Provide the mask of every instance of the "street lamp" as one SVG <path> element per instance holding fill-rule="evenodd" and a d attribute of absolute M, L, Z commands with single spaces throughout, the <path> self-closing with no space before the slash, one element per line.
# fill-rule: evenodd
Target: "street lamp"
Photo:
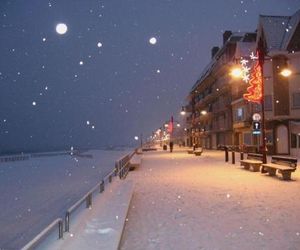
<path fill-rule="evenodd" d="M 207 111 L 206 110 L 202 110 L 201 113 L 202 115 L 206 115 L 207 113 Z"/>
<path fill-rule="evenodd" d="M 183 105 L 180 113 L 182 116 L 186 115 L 186 112 L 184 107 Z"/>
<path fill-rule="evenodd" d="M 286 68 L 284 69 L 279 73 L 284 77 L 289 77 L 292 73 L 292 71 L 290 69 Z"/>
<path fill-rule="evenodd" d="M 262 119 L 261 120 L 262 145 L 262 149 L 263 161 L 264 164 L 267 163 L 267 150 L 266 143 L 265 122 L 265 118 L 264 97 L 264 85 L 263 68 L 266 55 L 265 45 L 263 40 L 258 41 L 257 54 L 258 63 L 255 67 L 259 70 L 256 76 L 260 82 L 261 87 L 260 94 L 258 90 L 255 94 L 256 94 L 255 98 L 250 100 L 251 99 L 245 98 L 249 101 L 258 102 L 260 102 L 261 106 Z M 230 75 L 235 78 L 243 78 L 243 72 L 241 68 L 239 67 L 235 67 L 231 70 Z M 289 75 L 290 73 L 291 72 L 285 71 L 284 75 Z"/>
<path fill-rule="evenodd" d="M 243 74 L 242 69 L 239 67 L 235 67 L 231 69 L 230 75 L 235 78 L 242 78 Z"/>

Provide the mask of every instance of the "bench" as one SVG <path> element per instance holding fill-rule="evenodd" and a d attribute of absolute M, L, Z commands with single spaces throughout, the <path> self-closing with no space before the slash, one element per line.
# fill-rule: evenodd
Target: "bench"
<path fill-rule="evenodd" d="M 193 153 L 197 156 L 201 156 L 202 152 L 203 152 L 203 148 L 201 146 L 200 148 L 196 148 Z"/>
<path fill-rule="evenodd" d="M 260 171 L 260 167 L 263 162 L 263 155 L 261 154 L 252 153 L 248 153 L 247 155 L 247 159 L 243 160 L 240 160 L 240 163 L 244 168 L 245 169 L 249 170 L 250 168 L 251 166 L 254 173 Z"/>
<path fill-rule="evenodd" d="M 263 170 L 269 174 L 271 176 L 275 176 L 277 169 L 282 176 L 283 180 L 291 180 L 291 173 L 295 171 L 297 167 L 297 158 L 288 157 L 282 156 L 272 156 L 272 158 L 271 163 L 263 164 L 262 165 Z"/>
<path fill-rule="evenodd" d="M 190 149 L 188 149 L 187 152 L 189 154 L 194 154 L 194 149 L 192 148 Z"/>
<path fill-rule="evenodd" d="M 142 148 L 137 148 L 139 149 L 136 149 L 135 153 L 138 155 L 142 155 L 143 153 Z"/>
<path fill-rule="evenodd" d="M 142 159 L 141 155 L 135 155 L 130 159 L 129 164 L 129 170 L 131 171 L 140 166 L 141 164 Z"/>

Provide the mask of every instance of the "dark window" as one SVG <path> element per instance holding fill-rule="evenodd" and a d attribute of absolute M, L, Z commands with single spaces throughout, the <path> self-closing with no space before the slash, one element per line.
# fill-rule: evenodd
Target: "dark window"
<path fill-rule="evenodd" d="M 292 98 L 292 104 L 293 108 L 300 108 L 300 92 L 298 93 L 293 93 Z"/>
<path fill-rule="evenodd" d="M 272 111 L 272 95 L 266 95 L 264 99 L 265 105 L 265 111 Z"/>
<path fill-rule="evenodd" d="M 291 136 L 291 148 L 296 148 L 297 146 L 297 135 L 292 133 Z"/>
<path fill-rule="evenodd" d="M 271 131 L 267 131 L 266 134 L 266 143 L 269 144 L 273 144 L 273 133 Z"/>
<path fill-rule="evenodd" d="M 251 145 L 251 140 L 252 136 L 251 133 L 244 133 L 243 136 L 244 144 Z"/>

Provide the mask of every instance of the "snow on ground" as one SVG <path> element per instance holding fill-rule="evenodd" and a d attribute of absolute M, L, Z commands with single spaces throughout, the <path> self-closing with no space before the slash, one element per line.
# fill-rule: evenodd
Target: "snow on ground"
<path fill-rule="evenodd" d="M 205 151 L 200 157 L 177 151 L 172 154 L 168 152 L 159 151 L 144 154 L 142 166 L 127 177 L 135 182 L 135 189 L 121 245 L 121 250 L 168 249 L 231 249 L 252 249 L 290 249 L 300 249 L 300 169 L 292 174 L 293 181 L 283 181 L 278 178 L 272 177 L 242 169 L 239 164 L 233 165 L 224 162 L 224 152 L 218 151 Z"/>
<path fill-rule="evenodd" d="M 40 232 L 40 231 L 58 217 L 63 216 L 66 210 L 78 200 L 108 173 L 114 168 L 115 161 L 130 151 L 116 151 L 94 150 L 83 153 L 93 155 L 93 158 L 81 157 L 67 155 L 47 157 L 35 158 L 25 161 L 0 163 L 0 188 L 1 192 L 0 199 L 0 249 L 18 249 L 24 245 Z"/>

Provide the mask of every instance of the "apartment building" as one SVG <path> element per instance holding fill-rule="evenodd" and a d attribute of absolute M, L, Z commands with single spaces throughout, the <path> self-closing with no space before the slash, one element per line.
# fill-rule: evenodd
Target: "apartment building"
<path fill-rule="evenodd" d="M 264 64 L 265 104 L 266 127 L 268 135 L 268 145 L 269 151 L 273 154 L 289 154 L 295 156 L 300 156 L 300 10 L 291 16 L 260 16 L 257 31 L 257 44 L 263 40 L 266 53 L 266 59 Z M 290 69 L 290 75 L 284 77 L 281 73 L 283 69 Z"/>
<path fill-rule="evenodd" d="M 240 32 L 232 33 L 230 30 L 223 33 L 223 45 L 220 49 L 217 47 L 212 48 L 212 60 L 203 72 L 198 80 L 193 87 L 188 97 L 189 103 L 187 110 L 191 112 L 187 120 L 188 126 L 189 142 L 190 145 L 196 144 L 208 148 L 217 148 L 218 145 L 233 145 L 233 116 L 231 104 L 233 99 L 232 92 L 238 88 L 229 73 L 232 66 L 236 64 L 240 59 L 240 57 L 247 56 L 252 52 L 255 47 L 256 33 L 250 32 Z"/>
<path fill-rule="evenodd" d="M 261 135 L 253 133 L 253 114 L 262 112 L 260 104 L 250 103 L 243 98 L 243 94 L 247 92 L 248 85 L 242 79 L 234 79 L 229 74 L 231 68 L 235 65 L 240 65 L 240 59 L 249 61 L 249 67 L 253 66 L 255 59 L 251 59 L 250 55 L 254 53 L 259 44 L 263 44 L 265 52 L 265 59 L 263 71 L 265 114 L 266 140 L 269 154 L 289 154 L 295 156 L 300 156 L 300 10 L 292 16 L 260 16 L 256 33 L 233 33 L 226 31 L 223 35 L 223 46 L 219 49 L 214 47 L 212 51 L 212 59 L 188 95 L 189 104 L 187 110 L 191 112 L 187 119 L 189 140 L 190 146 L 194 143 L 209 148 L 217 148 L 218 144 L 227 145 L 250 145 L 259 148 L 262 140 Z M 283 69 L 290 69 L 290 74 L 282 76 Z"/>

